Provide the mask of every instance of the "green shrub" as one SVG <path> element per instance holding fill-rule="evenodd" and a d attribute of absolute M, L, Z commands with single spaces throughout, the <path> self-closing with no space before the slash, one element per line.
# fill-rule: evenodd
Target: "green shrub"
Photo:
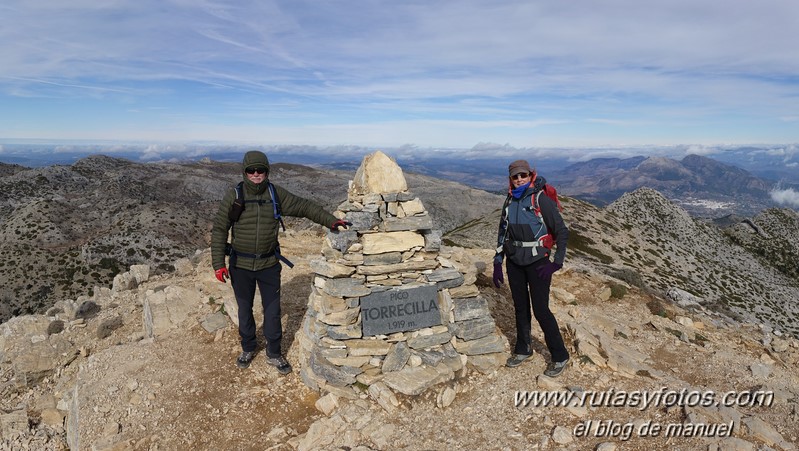
<path fill-rule="evenodd" d="M 621 284 L 616 283 L 612 283 L 611 286 L 611 296 L 612 298 L 621 299 L 627 294 L 627 287 Z"/>

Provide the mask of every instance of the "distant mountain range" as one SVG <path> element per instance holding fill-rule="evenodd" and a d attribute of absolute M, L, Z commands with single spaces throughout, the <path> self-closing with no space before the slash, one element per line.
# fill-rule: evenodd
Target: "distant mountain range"
<path fill-rule="evenodd" d="M 550 173 L 548 179 L 564 193 L 600 206 L 613 202 L 625 193 L 644 186 L 657 190 L 693 215 L 715 217 L 730 213 L 752 215 L 766 208 L 777 206 L 768 193 L 774 187 L 774 183 L 757 177 L 740 168 L 698 155 L 689 155 L 679 161 L 663 157 L 636 157 L 624 159 L 609 158 L 597 159 L 571 165 L 560 171 Z"/>

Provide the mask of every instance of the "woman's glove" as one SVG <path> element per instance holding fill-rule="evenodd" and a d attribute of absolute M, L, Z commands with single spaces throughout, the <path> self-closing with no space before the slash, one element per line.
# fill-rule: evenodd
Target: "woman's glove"
<path fill-rule="evenodd" d="M 502 283 L 504 283 L 504 277 L 502 269 L 502 265 L 501 262 L 494 262 L 493 278 L 493 282 L 495 287 L 499 288 Z"/>
<path fill-rule="evenodd" d="M 226 278 L 230 278 L 230 276 L 227 268 L 223 267 L 215 271 L 215 275 L 217 279 L 221 282 L 226 282 Z"/>
<path fill-rule="evenodd" d="M 554 273 L 562 268 L 562 264 L 551 262 L 538 266 L 537 273 L 541 279 L 550 279 Z"/>

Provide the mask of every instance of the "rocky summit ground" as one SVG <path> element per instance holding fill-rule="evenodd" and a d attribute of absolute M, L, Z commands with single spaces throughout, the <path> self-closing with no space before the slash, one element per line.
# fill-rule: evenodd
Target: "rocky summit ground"
<path fill-rule="evenodd" d="M 300 327 L 313 280 L 308 261 L 319 255 L 323 234 L 311 231 L 292 231 L 280 240 L 285 253 L 297 266 L 283 271 L 284 346 L 296 371 L 282 377 L 258 355 L 251 367 L 243 371 L 233 364 L 239 350 L 237 331 L 231 321 L 212 334 L 203 325 L 232 298 L 231 288 L 214 280 L 208 250 L 175 264 L 176 272 L 156 275 L 131 287 L 95 290 L 92 298 L 82 298 L 74 312 L 65 303 L 42 315 L 17 317 L 0 326 L 0 450 L 33 449 L 160 450 L 193 449 L 278 450 L 457 449 L 539 450 L 795 449 L 799 439 L 799 342 L 753 323 L 743 324 L 696 306 L 684 308 L 596 271 L 591 263 L 574 257 L 554 276 L 552 302 L 572 356 L 570 368 L 557 380 L 540 376 L 548 358 L 541 333 L 535 327 L 536 355 L 515 369 L 503 367 L 484 375 L 467 364 L 454 381 L 436 386 L 416 398 L 395 394 L 396 402 L 383 407 L 372 399 L 367 388 L 356 400 L 310 390 L 299 380 L 296 332 Z M 154 338 L 144 338 L 142 301 L 147 291 L 185 292 L 183 320 Z M 481 270 L 478 284 L 502 333 L 514 342 L 514 314 L 507 285 L 497 290 L 490 282 L 490 250 L 464 250 Z M 516 405 L 520 392 L 594 394 L 593 406 Z M 773 394 L 769 405 L 719 407 L 714 404 L 726 392 L 743 402 L 760 392 Z M 685 424 L 714 426 L 714 437 L 685 437 Z M 630 405 L 635 396 L 660 393 L 664 401 L 647 406 Z M 684 425 L 674 438 L 650 432 L 654 426 Z M 700 396 L 713 405 L 693 406 Z M 731 423 L 731 435 L 722 429 Z"/>

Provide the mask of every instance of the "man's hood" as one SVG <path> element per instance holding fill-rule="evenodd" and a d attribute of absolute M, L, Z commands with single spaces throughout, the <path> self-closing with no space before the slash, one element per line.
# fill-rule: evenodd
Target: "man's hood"
<path fill-rule="evenodd" d="M 268 170 L 270 166 L 267 156 L 263 152 L 255 150 L 247 152 L 244 157 L 243 162 L 242 170 L 245 170 L 250 167 L 256 167 L 260 166 L 264 167 Z"/>
<path fill-rule="evenodd" d="M 242 174 L 245 185 L 253 192 L 257 194 L 261 194 L 265 191 L 267 183 L 270 166 L 267 156 L 262 151 L 252 150 L 245 154 L 242 165 Z M 263 183 L 257 185 L 251 182 L 244 171 L 249 168 L 256 168 L 258 167 L 264 167 L 267 171 L 267 177 Z"/>

